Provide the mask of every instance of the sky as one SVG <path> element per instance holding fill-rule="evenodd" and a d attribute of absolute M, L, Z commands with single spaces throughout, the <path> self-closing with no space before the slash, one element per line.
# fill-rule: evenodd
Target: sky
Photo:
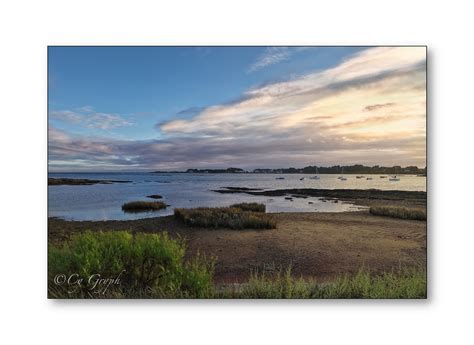
<path fill-rule="evenodd" d="M 48 150 L 50 171 L 123 171 L 184 170 L 188 168 L 217 168 L 238 167 L 243 169 L 343 165 L 356 164 L 394 166 L 426 166 L 426 47 L 48 47 Z"/>

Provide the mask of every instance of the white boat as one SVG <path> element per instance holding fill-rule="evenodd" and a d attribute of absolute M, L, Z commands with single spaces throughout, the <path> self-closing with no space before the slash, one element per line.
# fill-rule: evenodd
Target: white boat
<path fill-rule="evenodd" d="M 347 178 L 343 176 L 340 176 L 337 178 L 341 181 L 346 181 L 347 179 Z M 342 167 L 341 174 L 343 174 L 343 169 Z"/>
<path fill-rule="evenodd" d="M 321 179 L 320 178 L 320 176 L 316 175 L 311 177 L 310 178 L 310 179 L 317 180 Z M 320 173 L 318 172 L 318 168 L 316 166 L 316 174 Z"/>
<path fill-rule="evenodd" d="M 395 175 L 393 177 L 392 175 L 389 179 L 389 181 L 400 181 L 400 178 Z"/>

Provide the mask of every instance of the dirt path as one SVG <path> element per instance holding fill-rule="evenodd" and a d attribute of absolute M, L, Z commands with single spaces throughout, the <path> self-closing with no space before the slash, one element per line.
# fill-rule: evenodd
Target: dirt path
<path fill-rule="evenodd" d="M 189 228 L 174 220 L 172 216 L 131 221 L 79 222 L 71 222 L 53 218 L 49 219 L 49 238 L 53 243 L 66 238 L 73 232 L 87 230 L 125 230 L 145 232 L 167 231 L 172 235 L 186 238 L 188 246 L 187 255 L 194 256 L 197 251 L 208 256 L 217 256 L 215 278 L 218 283 L 241 282 L 247 280 L 251 270 L 264 270 L 271 271 L 278 267 L 292 265 L 294 273 L 322 281 L 344 273 L 352 274 L 362 266 L 368 267 L 373 270 L 388 270 L 402 266 L 426 266 L 426 222 L 422 221 L 402 220 L 371 215 L 367 212 L 347 212 L 345 213 L 286 213 L 274 214 L 278 224 L 276 229 L 268 230 L 234 230 L 220 229 L 216 230 Z"/>

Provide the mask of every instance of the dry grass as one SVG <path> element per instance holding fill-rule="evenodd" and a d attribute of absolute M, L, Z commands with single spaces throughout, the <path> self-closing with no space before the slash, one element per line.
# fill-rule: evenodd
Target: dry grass
<path fill-rule="evenodd" d="M 133 202 L 129 202 L 122 205 L 122 210 L 126 212 L 136 212 L 157 211 L 166 208 L 167 206 L 165 203 L 157 201 L 147 202 L 149 201 L 135 201 Z"/>
<path fill-rule="evenodd" d="M 370 213 L 374 215 L 385 216 L 402 219 L 419 220 L 427 220 L 426 210 L 419 208 L 411 208 L 391 206 L 376 206 L 370 208 Z"/>
<path fill-rule="evenodd" d="M 317 284 L 314 280 L 295 277 L 291 274 L 291 267 L 286 270 L 281 270 L 272 275 L 253 273 L 248 283 L 241 285 L 238 289 L 226 288 L 215 291 L 215 298 L 271 299 L 361 299 L 423 299 L 427 297 L 427 289 L 426 270 L 413 268 L 404 268 L 397 271 L 388 271 L 377 274 L 362 267 L 355 276 L 341 275 L 332 281 L 325 284 Z"/>
<path fill-rule="evenodd" d="M 263 204 L 252 202 L 254 203 L 242 203 L 234 204 L 229 207 L 233 208 L 237 208 L 240 209 L 244 211 L 258 212 L 265 213 L 266 209 L 266 206 Z"/>
<path fill-rule="evenodd" d="M 276 221 L 269 215 L 264 213 L 245 211 L 239 208 L 233 207 L 221 207 L 217 208 L 204 208 L 182 209 L 174 209 L 174 215 L 175 217 L 189 226 L 193 227 L 216 228 L 247 229 L 272 229 L 276 227 Z"/>

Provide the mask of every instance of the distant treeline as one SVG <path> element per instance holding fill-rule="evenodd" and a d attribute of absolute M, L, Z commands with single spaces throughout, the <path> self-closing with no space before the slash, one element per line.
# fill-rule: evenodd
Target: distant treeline
<path fill-rule="evenodd" d="M 415 166 L 411 166 L 403 167 L 399 166 L 387 167 L 377 165 L 372 167 L 361 165 L 357 165 L 343 166 L 337 165 L 329 167 L 315 166 L 309 166 L 302 168 L 280 168 L 276 169 L 258 168 L 251 171 L 247 171 L 239 168 L 215 169 L 188 169 L 185 171 L 176 171 L 173 173 L 255 173 L 278 174 L 391 174 L 395 175 L 402 174 L 407 174 L 426 175 L 426 168 L 419 168 Z M 159 171 L 155 171 L 155 173 L 169 173 L 171 172 Z"/>

